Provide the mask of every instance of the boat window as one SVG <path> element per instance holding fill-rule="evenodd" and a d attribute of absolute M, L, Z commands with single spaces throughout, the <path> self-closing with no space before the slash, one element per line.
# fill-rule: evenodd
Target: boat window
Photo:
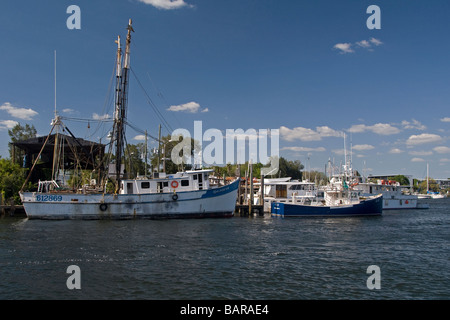
<path fill-rule="evenodd" d="M 128 194 L 132 194 L 133 192 L 133 183 L 127 183 L 127 190 Z"/>
<path fill-rule="evenodd" d="M 164 187 L 168 187 L 168 182 L 164 182 L 163 185 Z"/>
<path fill-rule="evenodd" d="M 197 175 L 193 175 L 193 180 L 197 180 Z"/>
<path fill-rule="evenodd" d="M 181 186 L 185 187 L 183 186 L 189 186 L 189 180 L 181 180 Z"/>
<path fill-rule="evenodd" d="M 150 188 L 150 182 L 146 181 L 148 182 L 141 182 L 141 187 L 142 189 L 146 189 Z"/>

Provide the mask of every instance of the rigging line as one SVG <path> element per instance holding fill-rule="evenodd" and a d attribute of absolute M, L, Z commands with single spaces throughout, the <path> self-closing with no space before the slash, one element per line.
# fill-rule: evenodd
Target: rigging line
<path fill-rule="evenodd" d="M 169 133 L 174 131 L 168 123 L 167 121 L 158 109 L 148 94 L 143 86 L 132 68 L 130 68 L 136 80 L 141 88 L 144 92 L 147 98 L 147 101 L 153 109 L 157 115 L 159 119 L 163 122 L 164 127 L 166 128 Z"/>
<path fill-rule="evenodd" d="M 148 72 L 146 72 L 147 75 L 154 88 L 156 89 L 157 93 L 157 94 L 164 102 L 166 107 L 169 108 L 169 104 L 166 99 L 164 95 L 160 90 L 155 84 L 153 80 Z M 182 127 L 181 123 L 178 118 L 178 117 L 174 116 L 176 115 L 174 113 L 173 116 L 177 122 L 180 128 L 181 127 Z"/>
<path fill-rule="evenodd" d="M 149 103 L 154 110 L 160 120 L 162 121 L 165 128 L 169 134 L 174 131 L 173 130 L 173 129 L 169 124 L 161 113 L 156 105 L 153 101 L 149 96 L 141 83 L 133 69 L 130 66 L 130 69 L 132 72 L 137 81 L 141 88 L 144 92 L 148 99 L 147 103 Z M 162 94 L 159 90 L 154 84 L 152 80 L 149 75 L 150 81 L 151 81 L 154 88 L 156 88 L 157 94 L 159 96 L 164 98 L 165 99 Z M 133 51 L 138 52 L 139 51 L 138 47 L 135 41 L 130 44 L 133 46 Z M 176 119 L 177 121 L 181 127 L 181 125 L 177 118 Z M 166 105 L 168 105 L 166 101 L 165 101 Z M 137 57 L 134 58 L 137 60 Z"/>
<path fill-rule="evenodd" d="M 116 62 L 114 58 L 113 68 L 109 83 L 108 88 L 103 107 L 102 112 L 103 115 L 107 114 L 110 110 L 110 108 L 113 104 L 114 96 L 114 94 L 112 94 L 112 89 L 116 71 Z M 103 126 L 103 122 L 99 122 L 95 129 L 91 134 L 89 137 L 91 137 L 99 131 L 101 126 Z M 105 133 L 102 134 L 105 135 Z"/>
<path fill-rule="evenodd" d="M 76 118 L 72 117 L 60 116 L 60 119 L 65 120 L 83 122 L 112 122 L 115 120 L 111 118 L 103 118 L 99 119 L 91 118 Z"/>
<path fill-rule="evenodd" d="M 131 128 L 137 132 L 145 135 L 146 133 L 147 135 L 147 136 L 155 140 L 156 141 L 160 140 L 159 139 L 155 137 L 154 137 L 147 132 L 143 130 L 138 128 L 134 125 L 132 124 L 128 121 L 124 122 Z"/>
<path fill-rule="evenodd" d="M 57 122 L 55 122 L 52 127 L 39 153 L 34 162 L 32 167 L 29 172 L 27 177 L 24 182 L 19 192 L 22 192 L 25 186 L 28 182 L 34 169 L 36 164 L 40 158 L 41 155 L 55 127 L 56 123 Z"/>

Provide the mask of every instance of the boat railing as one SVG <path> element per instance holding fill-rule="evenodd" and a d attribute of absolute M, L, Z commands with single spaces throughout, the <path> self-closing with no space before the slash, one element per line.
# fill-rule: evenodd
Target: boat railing
<path fill-rule="evenodd" d="M 39 180 L 38 185 L 38 192 L 42 193 L 46 193 L 54 189 L 59 189 L 60 187 L 56 181 L 54 180 L 49 180 L 43 181 Z"/>

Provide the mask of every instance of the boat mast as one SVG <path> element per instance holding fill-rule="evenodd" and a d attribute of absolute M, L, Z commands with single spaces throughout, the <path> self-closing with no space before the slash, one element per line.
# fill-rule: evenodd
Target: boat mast
<path fill-rule="evenodd" d="M 129 74 L 130 51 L 131 35 L 131 31 L 133 31 L 131 18 L 127 28 L 128 32 L 126 40 L 126 45 L 123 69 L 121 66 L 122 51 L 120 45 L 120 36 L 118 39 L 117 63 L 116 86 L 116 110 L 115 114 L 116 152 L 116 192 L 118 192 L 120 188 L 120 177 L 122 160 L 122 156 L 124 152 L 125 130 L 126 109 L 127 103 L 128 76 Z"/>

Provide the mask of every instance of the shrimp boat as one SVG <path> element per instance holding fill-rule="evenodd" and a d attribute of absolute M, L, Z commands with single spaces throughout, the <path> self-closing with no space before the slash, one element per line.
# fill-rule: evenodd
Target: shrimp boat
<path fill-rule="evenodd" d="M 115 110 L 114 124 L 111 136 L 115 146 L 115 163 L 111 164 L 115 175 L 115 191 L 107 193 L 106 185 L 78 190 L 63 190 L 57 180 L 39 181 L 38 188 L 36 192 L 27 192 L 23 190 L 27 182 L 28 177 L 19 193 L 27 215 L 30 219 L 128 219 L 139 218 L 156 219 L 181 218 L 232 217 L 235 209 L 239 179 L 220 187 L 214 187 L 209 184 L 209 176 L 214 170 L 191 170 L 169 175 L 160 173 L 152 178 L 145 178 L 128 179 L 122 174 L 123 170 L 122 158 L 124 153 L 125 131 L 130 51 L 132 24 L 131 18 L 128 25 L 125 54 L 122 62 L 122 51 L 120 45 L 120 36 L 117 41 L 118 46 L 117 55 Z M 51 134 L 55 126 L 61 125 L 61 120 L 55 113 Z M 39 157 L 38 156 L 30 171 L 32 171 Z"/>

